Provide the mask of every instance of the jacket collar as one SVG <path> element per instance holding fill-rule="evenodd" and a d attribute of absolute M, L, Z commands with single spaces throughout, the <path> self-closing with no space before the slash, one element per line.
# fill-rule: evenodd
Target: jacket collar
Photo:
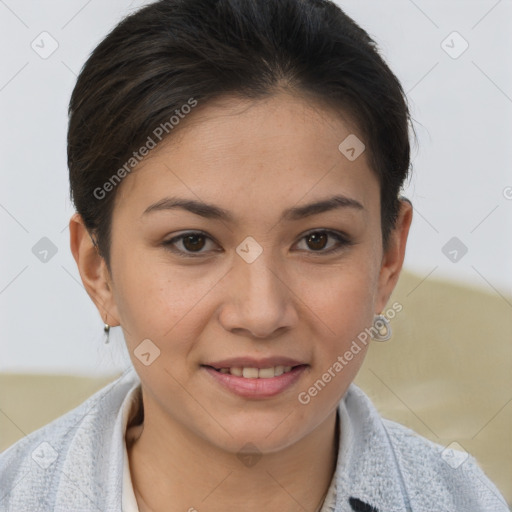
<path fill-rule="evenodd" d="M 76 427 L 69 429 L 72 437 L 59 472 L 62 476 L 59 482 L 55 498 L 55 512 L 105 510 L 121 512 L 121 500 L 123 468 L 124 428 L 126 406 L 134 388 L 141 383 L 134 369 L 129 367 L 121 376 L 86 402 L 87 406 L 76 422 Z M 90 458 L 94 453 L 94 459 Z"/>
<path fill-rule="evenodd" d="M 335 475 L 336 481 L 336 511 L 393 512 L 410 512 L 403 479 L 385 428 L 379 414 L 367 396 L 356 385 L 351 384 L 344 397 L 340 402 L 338 408 L 340 416 L 340 436 L 338 458 Z"/>

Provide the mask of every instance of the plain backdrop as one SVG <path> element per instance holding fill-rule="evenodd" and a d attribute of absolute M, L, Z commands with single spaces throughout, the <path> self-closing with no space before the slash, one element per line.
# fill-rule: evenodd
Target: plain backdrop
<path fill-rule="evenodd" d="M 413 203 L 415 211 L 404 265 L 423 279 L 445 278 L 509 298 L 512 294 L 512 73 L 509 54 L 512 47 L 512 2 L 508 0 L 398 0 L 374 1 L 346 0 L 337 3 L 377 41 L 383 55 L 407 91 L 419 140 L 419 147 L 413 147 L 413 175 L 403 192 Z M 0 371 L 34 371 L 98 375 L 111 374 L 127 364 L 120 329 L 113 329 L 111 345 L 102 345 L 103 325 L 97 310 L 84 289 L 69 247 L 68 221 L 74 211 L 70 202 L 66 157 L 67 106 L 78 73 L 91 51 L 120 19 L 145 3 L 125 0 L 58 0 L 39 2 L 24 0 L 0 0 L 0 149 L 0 223 L 2 231 L 0 274 Z"/>

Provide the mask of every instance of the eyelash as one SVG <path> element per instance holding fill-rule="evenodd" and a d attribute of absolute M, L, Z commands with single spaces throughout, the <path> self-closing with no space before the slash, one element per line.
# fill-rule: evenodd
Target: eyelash
<path fill-rule="evenodd" d="M 331 249 L 314 251 L 313 250 L 305 251 L 314 255 L 318 254 L 319 255 L 334 254 L 347 247 L 354 245 L 354 243 L 346 236 L 337 232 L 325 229 L 326 230 L 315 230 L 307 233 L 301 237 L 300 241 L 314 234 L 325 234 L 335 239 L 340 245 Z M 197 235 L 213 241 L 213 239 L 203 232 L 199 231 L 193 231 L 184 233 L 162 243 L 165 248 L 181 257 L 188 258 L 195 258 L 202 257 L 204 253 L 202 252 L 187 252 L 171 247 L 177 242 L 191 235 Z"/>

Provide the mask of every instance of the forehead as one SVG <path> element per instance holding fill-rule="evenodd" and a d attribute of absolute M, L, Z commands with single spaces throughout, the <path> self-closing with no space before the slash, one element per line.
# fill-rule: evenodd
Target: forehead
<path fill-rule="evenodd" d="M 365 151 L 352 162 L 340 151 L 339 145 L 350 136 L 363 137 L 349 117 L 335 110 L 290 94 L 280 94 L 270 98 L 254 101 L 227 98 L 197 106 L 177 132 L 164 139 L 150 153 L 121 183 L 116 199 L 116 211 L 140 216 L 149 204 L 169 195 L 180 195 L 209 202 L 222 203 L 228 208 L 247 209 L 248 205 L 253 205 L 253 210 L 262 205 L 293 203 L 332 193 L 334 188 L 348 196 L 354 197 L 365 205 L 375 199 L 377 180 L 369 167 Z"/>

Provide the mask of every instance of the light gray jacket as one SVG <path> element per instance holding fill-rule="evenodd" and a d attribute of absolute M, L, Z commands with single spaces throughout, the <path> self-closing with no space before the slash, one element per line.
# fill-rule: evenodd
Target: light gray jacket
<path fill-rule="evenodd" d="M 368 397 L 353 383 L 337 407 L 341 423 L 338 461 L 333 479 L 335 492 L 332 502 L 325 504 L 323 510 L 342 512 L 506 512 L 510 509 L 497 489 L 468 454 L 446 450 L 398 424 L 381 418 Z M 8 512 L 100 512 L 121 512 L 124 453 L 125 446 L 122 414 L 128 393 L 141 383 L 133 369 L 128 369 L 122 376 L 96 393 L 76 408 L 17 442 L 0 455 L 0 512 Z"/>

